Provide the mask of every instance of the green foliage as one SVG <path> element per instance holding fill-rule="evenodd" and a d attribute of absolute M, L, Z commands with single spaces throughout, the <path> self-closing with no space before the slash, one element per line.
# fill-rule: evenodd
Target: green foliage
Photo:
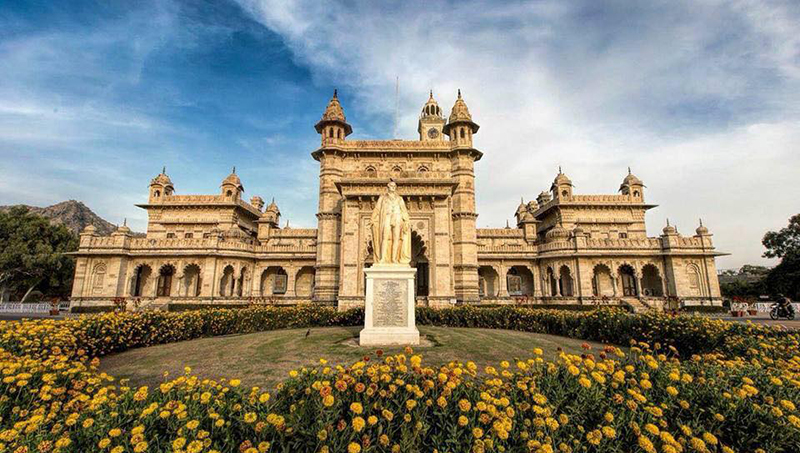
<path fill-rule="evenodd" d="M 794 300 L 800 299 L 800 213 L 789 218 L 789 225 L 776 232 L 767 232 L 762 241 L 767 250 L 763 256 L 781 258 L 781 263 L 770 271 L 765 280 L 766 286 L 773 295 L 782 294 Z"/>
<path fill-rule="evenodd" d="M 47 295 L 61 296 L 69 294 L 74 270 L 74 259 L 64 253 L 77 250 L 78 239 L 64 225 L 51 225 L 47 219 L 29 212 L 26 207 L 13 207 L 9 212 L 0 212 L 0 286 L 20 292 L 24 296 L 36 289 Z"/>
<path fill-rule="evenodd" d="M 791 255 L 800 255 L 800 214 L 796 214 L 789 219 L 789 225 L 776 232 L 771 231 L 766 233 L 762 239 L 762 243 L 767 250 L 764 254 L 765 257 L 774 258 L 781 258 Z"/>

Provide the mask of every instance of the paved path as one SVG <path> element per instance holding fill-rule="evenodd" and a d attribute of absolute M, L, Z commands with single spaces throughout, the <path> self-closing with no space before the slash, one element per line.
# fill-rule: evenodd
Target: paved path
<path fill-rule="evenodd" d="M 772 325 L 781 325 L 788 328 L 795 329 L 800 329 L 800 319 L 796 318 L 790 321 L 785 319 L 775 320 L 770 319 L 769 315 L 765 314 L 759 314 L 754 316 L 736 317 L 725 316 L 719 319 L 736 322 L 745 322 L 750 321 L 754 323 Z"/>

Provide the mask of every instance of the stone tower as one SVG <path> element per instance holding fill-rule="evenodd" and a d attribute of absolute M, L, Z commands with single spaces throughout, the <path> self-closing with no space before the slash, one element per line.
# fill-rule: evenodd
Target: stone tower
<path fill-rule="evenodd" d="M 467 106 L 459 90 L 457 99 L 452 109 L 448 122 L 442 130 L 450 138 L 451 158 L 451 174 L 457 185 L 452 197 L 452 235 L 454 290 L 457 299 L 466 302 L 479 302 L 479 292 L 476 223 L 477 216 L 475 200 L 474 171 L 474 162 L 482 157 L 482 153 L 473 147 L 472 135 L 479 130 L 479 125 L 473 122 Z"/>
<path fill-rule="evenodd" d="M 418 124 L 418 131 L 420 135 L 420 141 L 444 141 L 444 136 L 443 129 L 446 122 L 441 112 L 441 109 L 435 100 L 431 90 L 429 99 L 423 107 Z"/>
<path fill-rule="evenodd" d="M 149 187 L 149 202 L 152 203 L 161 201 L 163 196 L 167 196 L 172 195 L 174 191 L 174 187 L 172 182 L 168 175 L 167 175 L 164 167 L 161 173 L 151 180 Z"/>
<path fill-rule="evenodd" d="M 314 127 L 321 136 L 321 146 L 312 156 L 320 162 L 320 172 L 317 243 L 317 261 L 315 279 L 315 301 L 332 304 L 336 302 L 339 283 L 339 272 L 342 198 L 336 186 L 341 179 L 343 172 L 341 166 L 342 155 L 341 146 L 347 136 L 352 133 L 352 128 L 347 122 L 335 89 L 334 93 L 320 121 Z"/>

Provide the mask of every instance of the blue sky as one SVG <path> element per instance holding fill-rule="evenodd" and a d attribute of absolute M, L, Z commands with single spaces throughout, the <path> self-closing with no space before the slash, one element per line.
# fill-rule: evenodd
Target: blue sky
<path fill-rule="evenodd" d="M 711 230 L 720 249 L 734 254 L 719 261 L 721 268 L 769 262 L 760 258 L 763 231 L 782 227 L 798 209 L 800 167 L 800 3 L 788 1 L 539 2 L 283 2 L 264 0 L 179 1 L 175 0 L 32 2 L 10 1 L 0 4 L 0 202 L 46 205 L 74 197 L 114 223 L 126 217 L 135 229 L 145 229 L 145 212 L 132 206 L 146 197 L 148 181 L 165 165 L 179 193 L 213 193 L 234 164 L 249 196 L 275 197 L 291 225 L 314 227 L 317 196 L 317 164 L 308 156 L 319 142 L 313 127 L 336 86 L 356 138 L 390 138 L 393 130 L 395 77 L 400 77 L 399 138 L 414 138 L 418 113 L 431 88 L 445 111 L 449 111 L 459 87 L 481 129 L 475 142 L 486 154 L 477 167 L 479 226 L 503 226 L 512 216 L 520 196 L 530 199 L 548 187 L 560 164 L 581 193 L 614 193 L 629 167 L 648 185 L 647 200 L 661 205 L 648 214 L 648 233 L 657 235 L 668 216 L 684 235 L 692 233 L 700 216 Z"/>

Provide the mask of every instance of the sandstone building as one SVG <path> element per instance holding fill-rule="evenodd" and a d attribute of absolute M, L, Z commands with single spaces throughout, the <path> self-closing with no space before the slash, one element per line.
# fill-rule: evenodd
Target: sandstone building
<path fill-rule="evenodd" d="M 148 201 L 138 206 L 148 211 L 147 237 L 133 237 L 125 224 L 109 236 L 99 236 L 91 225 L 81 233 L 72 297 L 73 305 L 111 305 L 114 298 L 127 298 L 142 306 L 160 307 L 168 303 L 318 303 L 346 308 L 364 306 L 364 269 L 372 264 L 369 220 L 373 205 L 390 180 L 394 180 L 410 211 L 412 230 L 412 266 L 417 268 L 416 293 L 418 304 L 437 307 L 458 303 L 572 304 L 623 303 L 635 308 L 662 307 L 668 298 L 688 305 L 721 303 L 715 263 L 716 252 L 709 231 L 701 224 L 694 236 L 683 236 L 668 224 L 659 237 L 646 237 L 645 212 L 656 206 L 645 201 L 645 184 L 629 171 L 616 194 L 593 195 L 574 193 L 571 180 L 560 170 L 549 189 L 516 209 L 516 227 L 476 229 L 475 182 L 474 167 L 484 154 L 473 146 L 473 135 L 479 131 L 460 93 L 447 119 L 432 95 L 422 109 L 418 125 L 419 140 L 348 140 L 351 130 L 335 92 L 316 128 L 322 145 L 310 155 L 320 164 L 317 229 L 280 228 L 280 210 L 273 200 L 267 207 L 258 195 L 245 202 L 243 184 L 234 171 L 222 181 L 217 195 L 179 195 L 165 170 L 150 181 Z"/>

